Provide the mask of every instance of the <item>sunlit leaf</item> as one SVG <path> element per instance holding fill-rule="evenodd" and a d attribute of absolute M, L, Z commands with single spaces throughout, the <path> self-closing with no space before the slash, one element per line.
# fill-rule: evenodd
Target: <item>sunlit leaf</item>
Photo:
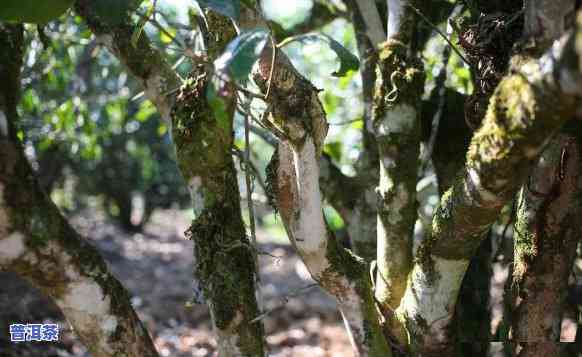
<path fill-rule="evenodd" d="M 155 3 L 151 1 L 150 1 L 148 9 L 146 13 L 140 20 L 137 26 L 132 35 L 131 40 L 133 47 L 137 47 L 137 44 L 145 26 L 147 22 L 151 17 L 153 14 L 155 10 Z"/>
<path fill-rule="evenodd" d="M 337 142 L 331 142 L 324 145 L 324 152 L 328 154 L 331 158 L 337 161 L 341 160 L 343 144 L 339 141 L 335 141 Z"/>
<path fill-rule="evenodd" d="M 359 59 L 338 42 L 329 36 L 321 33 L 310 33 L 308 34 L 300 35 L 287 38 L 279 44 L 279 48 L 294 42 L 308 42 L 313 41 L 326 43 L 332 51 L 333 50 L 336 54 L 340 62 L 340 66 L 338 70 L 332 73 L 331 75 L 337 77 L 343 77 L 350 71 L 356 71 L 359 67 Z"/>
<path fill-rule="evenodd" d="M 261 54 L 270 36 L 268 30 L 257 28 L 243 33 L 229 43 L 224 52 L 214 63 L 216 69 L 219 74 L 224 74 L 233 79 L 238 80 L 245 79 L 250 73 L 254 64 Z"/>

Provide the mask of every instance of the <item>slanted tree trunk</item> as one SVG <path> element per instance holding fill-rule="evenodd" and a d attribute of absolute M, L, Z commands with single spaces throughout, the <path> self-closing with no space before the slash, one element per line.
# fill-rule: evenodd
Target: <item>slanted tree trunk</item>
<path fill-rule="evenodd" d="M 133 356 L 158 356 L 151 339 L 132 307 L 129 295 L 118 280 L 109 273 L 106 263 L 96 249 L 73 229 L 51 200 L 42 190 L 26 158 L 16 132 L 18 120 L 16 108 L 20 91 L 19 76 L 23 52 L 23 27 L 19 25 L 0 25 L 0 124 L 0 269 L 14 271 L 55 301 L 81 340 L 94 357 Z"/>
<path fill-rule="evenodd" d="M 406 324 L 415 353 L 425 356 L 440 355 L 450 352 L 453 342 L 449 327 L 461 282 L 469 262 L 486 233 L 497 218 L 501 209 L 522 185 L 549 139 L 575 112 L 577 98 L 582 88 L 578 75 L 581 66 L 572 35 L 567 45 L 546 63 L 553 64 L 553 72 L 544 71 L 535 61 L 524 61 L 513 73 L 502 80 L 491 99 L 484 122 L 474 135 L 467 156 L 466 163 L 451 189 L 444 194 L 433 220 L 433 232 L 422 244 L 417 255 L 404 298 L 396 314 Z M 578 36 L 582 25 L 580 21 L 576 29 Z"/>

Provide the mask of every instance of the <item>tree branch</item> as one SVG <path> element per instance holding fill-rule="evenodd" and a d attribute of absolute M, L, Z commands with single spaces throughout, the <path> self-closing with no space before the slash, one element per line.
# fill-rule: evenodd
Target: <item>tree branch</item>
<path fill-rule="evenodd" d="M 313 4 L 309 17 L 304 21 L 296 25 L 289 29 L 285 29 L 275 22 L 269 22 L 273 31 L 273 35 L 278 43 L 289 37 L 316 31 L 321 28 L 337 19 L 345 17 L 346 15 L 342 10 L 329 1 L 325 0 L 316 0 Z"/>
<path fill-rule="evenodd" d="M 191 193 L 195 218 L 188 232 L 189 237 L 194 241 L 195 285 L 200 288 L 211 312 L 212 320 L 218 338 L 219 354 L 228 355 L 262 356 L 264 352 L 263 325 L 249 322 L 259 314 L 255 294 L 255 267 L 252 249 L 247 238 L 240 208 L 240 194 L 232 155 L 234 99 L 226 100 L 226 116 L 221 118 L 216 117 L 206 98 L 206 90 L 212 75 L 205 66 L 196 63 L 188 81 L 182 85 L 178 77 L 159 52 L 152 48 L 146 34 L 142 33 L 136 46 L 130 42 L 136 27 L 129 16 L 115 24 L 108 24 L 95 14 L 94 1 L 78 0 L 75 7 L 94 33 L 143 85 L 148 95 L 164 118 L 173 124 L 172 132 L 178 160 L 178 165 Z M 230 19 L 209 11 L 207 17 L 209 26 L 214 35 L 207 45 L 208 56 L 214 60 L 235 35 L 235 30 Z M 229 86 L 224 90 L 234 95 L 234 88 Z"/>
<path fill-rule="evenodd" d="M 356 200 L 347 228 L 354 252 L 369 262 L 376 260 L 377 244 L 376 240 L 377 234 L 377 195 L 375 191 L 375 187 L 379 177 L 378 168 L 378 147 L 375 139 L 372 120 L 373 107 L 374 87 L 376 79 L 377 51 L 366 32 L 366 23 L 355 0 L 346 0 L 347 6 L 350 10 L 357 41 L 360 60 L 360 71 L 362 78 L 362 94 L 364 105 L 363 119 L 364 123 L 362 130 L 363 143 L 361 152 L 356 163 L 357 179 L 360 183 L 360 189 L 355 192 Z"/>
<path fill-rule="evenodd" d="M 448 330 L 460 285 L 470 259 L 489 228 L 495 221 L 501 209 L 513 196 L 523 183 L 546 144 L 567 119 L 574 115 L 582 90 L 581 57 L 575 44 L 582 36 L 582 18 L 579 18 L 576 34 L 570 35 L 562 49 L 548 53 L 541 61 L 525 61 L 515 68 L 514 72 L 502 80 L 491 99 L 486 117 L 481 127 L 473 137 L 467 157 L 465 166 L 454 185 L 442 198 L 434 218 L 432 235 L 424 241 L 419 249 L 405 295 L 397 312 L 398 316 L 404 321 L 413 341 L 418 341 L 415 349 L 427 355 L 439 354 L 451 347 L 450 335 Z"/>
<path fill-rule="evenodd" d="M 389 39 L 380 51 L 379 56 L 374 104 L 373 127 L 378 145 L 380 168 L 380 179 L 377 190 L 379 198 L 378 210 L 377 255 L 378 274 L 376 280 L 376 297 L 382 306 L 385 315 L 390 317 L 398 306 L 406 288 L 407 279 L 412 265 L 412 241 L 417 212 L 416 188 L 418 171 L 421 134 L 420 116 L 421 96 L 424 90 L 424 74 L 421 62 L 414 53 L 410 55 L 415 16 L 411 9 L 399 1 L 391 0 L 389 4 Z"/>
<path fill-rule="evenodd" d="M 175 98 L 176 91 L 181 84 L 180 78 L 163 57 L 151 44 L 146 35 L 142 33 L 136 45 L 132 45 L 132 36 L 137 28 L 129 16 L 112 24 L 96 15 L 94 0 L 76 0 L 75 5 L 75 11 L 83 18 L 97 38 L 98 42 L 104 44 L 128 69 L 141 83 L 148 99 L 152 101 L 166 122 L 170 123 L 170 114 Z"/>
<path fill-rule="evenodd" d="M 19 76 L 23 50 L 22 26 L 0 25 L 0 47 L 4 49 L 0 58 L 0 269 L 14 271 L 55 301 L 80 338 L 93 356 L 104 357 L 124 355 L 154 357 L 158 356 L 150 336 L 133 309 L 128 293 L 117 279 L 109 272 L 106 263 L 97 250 L 78 234 L 61 214 L 58 209 L 41 189 L 29 164 L 16 134 L 17 115 L 16 110 L 19 92 Z"/>
<path fill-rule="evenodd" d="M 365 30 L 370 40 L 375 47 L 384 42 L 386 39 L 385 27 L 382 22 L 379 13 L 375 0 L 355 0 L 365 24 Z"/>
<path fill-rule="evenodd" d="M 559 344 L 563 309 L 567 291 L 568 280 L 575 255 L 578 241 L 582 234 L 581 226 L 573 223 L 582 221 L 582 203 L 580 195 L 582 191 L 582 159 L 580 150 L 579 133 L 581 128 L 579 125 L 567 131 L 562 131 L 548 146 L 521 192 L 515 232 L 515 252 L 512 289 L 513 302 L 511 315 L 512 327 L 512 339 L 524 348 L 517 355 L 521 357 L 538 355 L 540 348 L 550 355 L 560 355 L 560 348 Z M 538 342 L 540 346 L 535 350 L 527 346 L 532 342 Z"/>

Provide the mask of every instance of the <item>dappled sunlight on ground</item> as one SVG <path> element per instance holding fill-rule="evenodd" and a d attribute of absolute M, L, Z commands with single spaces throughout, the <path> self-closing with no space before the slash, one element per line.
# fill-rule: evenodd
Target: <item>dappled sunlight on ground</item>
<path fill-rule="evenodd" d="M 97 246 L 115 274 L 132 294 L 132 303 L 150 332 L 161 355 L 176 357 L 215 355 L 216 343 L 212 334 L 207 307 L 198 305 L 189 308 L 185 306 L 192 293 L 192 243 L 184 238 L 184 232 L 190 224 L 188 215 L 180 211 L 169 210 L 156 212 L 142 233 L 128 234 L 106 221 L 105 217 L 93 212 L 87 212 L 71 218 L 71 223 Z M 333 300 L 320 290 L 309 277 L 305 275 L 303 265 L 287 245 L 267 243 L 260 244 L 261 284 L 266 314 L 262 320 L 265 325 L 270 356 L 329 356 L 348 357 L 353 356 L 349 342 Z M 0 279 L 3 283 L 0 289 L 0 335 L 0 356 L 37 357 L 89 356 L 61 316 L 57 308 L 35 290 L 12 274 L 3 273 Z M 62 322 L 61 339 L 59 345 L 23 344 L 16 345 L 6 342 L 9 322 L 34 323 L 45 319 Z M 11 315 L 5 313 L 5 306 L 13 306 Z M 259 232 L 259 240 L 265 236 L 265 232 Z"/>

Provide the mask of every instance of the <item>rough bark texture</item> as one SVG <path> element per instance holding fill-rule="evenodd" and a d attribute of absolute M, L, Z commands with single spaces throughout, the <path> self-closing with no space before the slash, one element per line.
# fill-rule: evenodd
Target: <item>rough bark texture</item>
<path fill-rule="evenodd" d="M 521 192 L 515 229 L 515 238 L 512 288 L 511 321 L 511 339 L 515 341 L 514 354 L 520 356 L 560 355 L 562 348 L 559 343 L 567 285 L 578 241 L 581 233 L 579 226 L 570 224 L 582 218 L 580 207 L 581 163 L 579 135 L 580 126 L 573 123 L 552 141 L 544 152 Z M 553 1 L 526 1 L 524 34 L 532 44 L 532 53 L 543 51 L 553 45 L 560 44 L 556 40 L 571 26 L 576 1 L 572 0 Z"/>
<path fill-rule="evenodd" d="M 230 102 L 228 114 L 222 118 L 216 116 L 206 99 L 206 92 L 210 77 L 202 66 L 192 73 L 180 90 L 172 113 L 173 133 L 180 170 L 188 183 L 194 207 L 195 218 L 189 231 L 190 238 L 194 241 L 195 277 L 201 287 L 210 309 L 219 338 L 219 351 L 221 356 L 241 355 L 248 356 L 260 356 L 264 355 L 262 326 L 259 322 L 251 325 L 250 321 L 259 315 L 255 295 L 254 274 L 256 270 L 252 246 L 246 236 L 240 209 L 240 197 L 235 169 L 230 150 L 233 144 L 233 132 L 232 123 L 234 102 Z"/>
<path fill-rule="evenodd" d="M 189 187 L 196 217 L 188 233 L 194 242 L 195 270 L 195 286 L 201 288 L 204 297 L 209 306 L 221 356 L 262 356 L 264 352 L 263 328 L 260 322 L 250 323 L 259 313 L 255 296 L 254 274 L 256 270 L 252 247 L 248 241 L 241 216 L 237 178 L 231 155 L 234 101 L 228 101 L 226 113 L 222 116 L 215 115 L 206 98 L 206 91 L 211 75 L 206 68 L 197 66 L 181 87 L 178 77 L 159 52 L 151 46 L 146 35 L 142 34 L 135 48 L 130 41 L 136 27 L 129 17 L 112 24 L 96 15 L 94 5 L 92 1 L 78 0 L 75 8 L 96 35 L 142 83 L 149 98 L 155 105 L 164 118 L 173 124 L 173 134 L 178 160 L 178 165 Z M 207 18 L 210 30 L 215 35 L 207 45 L 209 58 L 215 58 L 235 35 L 234 28 L 229 20 L 214 13 L 208 13 Z"/>
<path fill-rule="evenodd" d="M 545 151 L 530 178 L 530 184 L 526 184 L 521 194 L 516 225 L 515 255 L 512 290 L 513 294 L 512 328 L 511 337 L 518 344 L 523 344 L 517 356 L 538 356 L 539 351 L 532 347 L 531 343 L 546 343 L 545 347 L 548 355 L 559 355 L 560 350 L 559 341 L 560 337 L 562 314 L 567 292 L 567 285 L 578 241 L 582 235 L 582 227 L 572 222 L 582 222 L 582 166 L 581 144 L 579 140 L 580 126 L 578 125 L 556 137 Z"/>
<path fill-rule="evenodd" d="M 417 213 L 416 187 L 419 163 L 419 155 L 421 136 L 420 113 L 420 100 L 424 87 L 424 74 L 421 61 L 410 54 L 410 44 L 414 27 L 415 16 L 411 9 L 402 1 L 389 1 L 388 40 L 380 50 L 376 77 L 376 90 L 374 100 L 373 128 L 378 145 L 380 169 L 380 178 L 377 190 L 379 198 L 377 232 L 377 263 L 378 269 L 375 295 L 386 315 L 392 315 L 398 306 L 406 288 L 407 278 L 412 266 L 412 242 Z"/>
<path fill-rule="evenodd" d="M 582 82 L 579 75 L 582 65 L 578 54 L 582 33 L 582 21 L 578 23 L 576 36 L 571 36 L 564 49 L 545 59 L 546 67 L 540 68 L 537 62 L 527 61 L 516 67 L 516 71 L 503 79 L 493 95 L 483 124 L 473 137 L 468 153 L 465 167 L 453 186 L 442 198 L 434 218 L 432 235 L 423 242 L 419 250 L 404 298 L 397 312 L 406 325 L 416 352 L 425 355 L 439 355 L 453 347 L 449 327 L 461 282 L 471 257 L 498 215 L 501 209 L 512 197 L 524 181 L 549 139 L 575 111 L 578 96 L 582 88 Z"/>
<path fill-rule="evenodd" d="M 96 249 L 92 246 L 74 230 L 45 193 L 41 189 L 29 164 L 16 134 L 17 115 L 16 108 L 19 92 L 19 76 L 23 50 L 22 26 L 0 25 L 0 125 L 0 269 L 14 271 L 55 301 L 81 340 L 95 357 L 122 356 L 158 356 L 151 339 L 132 307 L 129 296 L 119 281 L 109 272 L 105 262 Z"/>
<path fill-rule="evenodd" d="M 362 94 L 364 105 L 362 136 L 362 150 L 356 163 L 357 179 L 357 187 L 353 208 L 350 213 L 347 229 L 353 251 L 359 256 L 370 262 L 376 259 L 376 254 L 377 198 L 375 187 L 378 181 L 378 149 L 372 126 L 372 115 L 374 95 L 374 85 L 376 81 L 376 65 L 378 58 L 377 49 L 367 31 L 366 20 L 355 0 L 347 0 L 346 4 L 351 12 L 352 21 L 356 35 L 360 60 L 360 72 L 362 76 Z"/>
<path fill-rule="evenodd" d="M 374 89 L 376 78 L 377 53 L 376 47 L 367 33 L 366 21 L 355 0 L 348 0 L 346 3 L 351 12 L 357 42 L 360 61 L 360 70 L 362 78 L 362 93 L 364 105 L 362 137 L 363 144 L 361 153 L 356 164 L 358 187 L 356 194 L 356 198 L 347 228 L 351 241 L 353 251 L 359 256 L 370 262 L 376 259 L 377 245 L 377 196 L 375 189 L 379 178 L 378 163 L 378 148 L 375 139 L 372 120 Z"/>

